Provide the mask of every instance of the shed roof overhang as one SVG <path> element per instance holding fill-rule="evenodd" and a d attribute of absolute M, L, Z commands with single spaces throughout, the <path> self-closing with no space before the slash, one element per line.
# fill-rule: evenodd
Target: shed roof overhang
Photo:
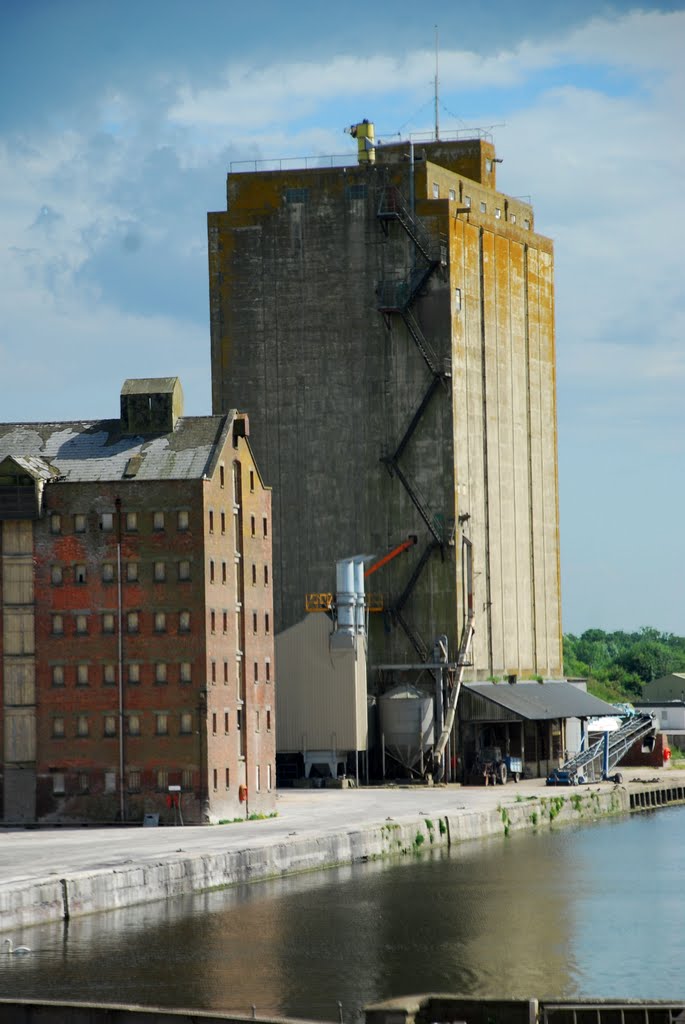
<path fill-rule="evenodd" d="M 486 720 L 489 709 L 498 720 L 524 720 L 535 721 L 574 718 L 586 718 L 616 714 L 616 710 L 609 704 L 566 682 L 530 683 L 523 682 L 514 684 L 464 684 L 463 694 L 468 699 L 462 703 L 462 720 Z"/>

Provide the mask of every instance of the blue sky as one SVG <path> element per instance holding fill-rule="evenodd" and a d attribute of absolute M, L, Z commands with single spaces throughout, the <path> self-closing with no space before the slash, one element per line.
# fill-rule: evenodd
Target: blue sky
<path fill-rule="evenodd" d="M 685 635 L 684 565 L 685 447 L 685 289 L 681 240 L 685 231 L 683 207 L 685 3 L 510 2 L 469 0 L 424 17 L 416 2 L 328 5 L 301 0 L 238 5 L 234 0 L 144 0 L 1 0 L 0 25 L 0 420 L 75 419 L 117 415 L 120 384 L 128 376 L 180 374 L 190 415 L 210 412 L 206 212 L 224 208 L 225 174 L 232 160 L 353 152 L 344 126 L 368 116 L 385 136 L 432 128 L 436 16 L 440 49 L 441 128 L 493 126 L 502 190 L 532 197 L 538 230 L 555 239 L 563 611 L 564 630 L 636 628 L 646 624 Z"/>

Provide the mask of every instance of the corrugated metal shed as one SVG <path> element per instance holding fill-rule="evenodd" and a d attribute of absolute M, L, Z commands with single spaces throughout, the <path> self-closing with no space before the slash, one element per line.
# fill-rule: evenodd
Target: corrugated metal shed
<path fill-rule="evenodd" d="M 141 461 L 135 475 L 138 480 L 200 479 L 208 472 L 211 460 L 227 419 L 226 416 L 181 417 L 173 430 L 155 437 L 122 435 L 120 420 L 104 420 L 50 423 L 0 424 L 0 462 L 6 455 L 29 463 L 36 457 L 51 466 L 63 480 L 69 482 L 125 480 L 127 467 L 133 457 L 138 456 Z"/>
<path fill-rule="evenodd" d="M 574 718 L 583 718 L 616 714 L 612 706 L 569 683 L 561 682 L 550 682 L 541 684 L 536 682 L 511 684 L 465 684 L 462 693 L 463 704 L 460 713 L 461 720 L 526 720 L 535 721 Z"/>

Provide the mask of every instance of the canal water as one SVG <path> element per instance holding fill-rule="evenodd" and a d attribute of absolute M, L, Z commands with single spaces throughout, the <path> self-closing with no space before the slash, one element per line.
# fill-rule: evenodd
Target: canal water
<path fill-rule="evenodd" d="M 431 990 L 494 997 L 628 997 L 682 999 L 685 994 L 685 807 L 676 807 L 593 824 L 464 845 L 448 852 L 428 851 L 417 859 L 359 865 L 73 920 L 67 925 L 34 928 L 14 937 L 35 949 L 30 958 L 0 956 L 0 996 L 132 1003 L 232 1010 L 328 1019 L 336 1020 L 340 1001 L 346 1022 L 358 1020 L 363 1004 L 388 997 Z"/>

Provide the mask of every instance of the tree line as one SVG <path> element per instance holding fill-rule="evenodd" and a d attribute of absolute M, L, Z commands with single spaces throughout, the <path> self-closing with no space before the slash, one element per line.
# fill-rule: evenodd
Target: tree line
<path fill-rule="evenodd" d="M 642 627 L 639 631 L 631 633 L 619 631 L 609 633 L 599 629 L 589 629 L 579 636 L 565 633 L 563 638 L 564 674 L 568 677 L 584 677 L 588 679 L 588 690 L 595 695 L 610 702 L 640 700 L 645 683 L 673 672 L 685 672 L 685 638 L 650 627 Z"/>

